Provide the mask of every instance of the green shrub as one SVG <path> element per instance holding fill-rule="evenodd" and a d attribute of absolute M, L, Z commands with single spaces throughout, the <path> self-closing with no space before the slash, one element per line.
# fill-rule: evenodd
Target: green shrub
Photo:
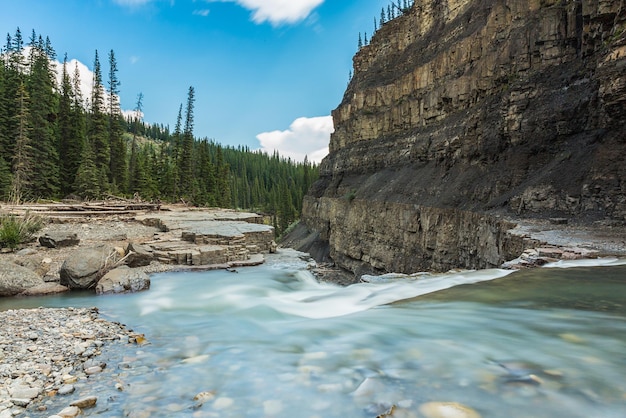
<path fill-rule="evenodd" d="M 27 212 L 24 217 L 20 218 L 15 215 L 4 215 L 0 217 L 0 246 L 14 249 L 18 247 L 19 245 L 32 239 L 34 233 L 41 229 L 43 223 L 40 217 L 31 215 Z"/>

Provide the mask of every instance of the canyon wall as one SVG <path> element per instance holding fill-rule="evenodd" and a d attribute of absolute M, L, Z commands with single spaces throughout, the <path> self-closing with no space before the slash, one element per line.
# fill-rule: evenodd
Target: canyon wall
<path fill-rule="evenodd" d="M 354 58 L 354 75 L 338 108 L 333 111 L 335 130 L 330 143 L 330 153 L 321 164 L 320 179 L 305 198 L 301 225 L 314 237 L 316 252 L 328 256 L 339 266 L 358 274 L 369 272 L 401 272 L 492 267 L 518 255 L 524 244 L 506 232 L 514 226 L 514 219 L 560 217 L 587 224 L 600 220 L 626 221 L 626 6 L 624 0 L 417 0 L 408 12 L 384 24 Z"/>

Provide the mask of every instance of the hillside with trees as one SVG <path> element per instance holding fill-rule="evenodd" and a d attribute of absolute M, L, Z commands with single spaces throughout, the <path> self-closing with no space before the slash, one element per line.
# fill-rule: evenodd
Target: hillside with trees
<path fill-rule="evenodd" d="M 271 215 L 278 232 L 299 218 L 303 196 L 318 175 L 317 166 L 306 161 L 299 162 L 243 147 L 225 147 L 207 138 L 196 138 L 193 133 L 195 90 L 189 87 L 186 103 L 180 105 L 174 130 L 162 124 L 147 124 L 142 119 L 143 94 L 138 94 L 134 115 L 125 118 L 120 107 L 120 83 L 114 50 L 107 54 L 108 74 L 105 81 L 99 52 L 95 52 L 93 67 L 94 78 L 91 91 L 83 93 L 78 67 L 70 68 L 65 54 L 60 77 L 56 71 L 56 54 L 49 39 L 33 32 L 26 43 L 19 28 L 13 35 L 9 34 L 1 52 L 0 79 L 0 200 L 17 203 L 25 201 L 56 200 L 65 198 L 98 199 L 112 195 L 170 202 L 183 202 L 199 206 L 214 206 L 254 210 Z"/>

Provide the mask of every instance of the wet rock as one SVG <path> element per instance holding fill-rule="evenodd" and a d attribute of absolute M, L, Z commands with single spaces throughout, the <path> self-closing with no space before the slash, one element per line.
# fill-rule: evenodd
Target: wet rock
<path fill-rule="evenodd" d="M 84 370 L 85 374 L 89 376 L 90 375 L 98 374 L 102 372 L 104 370 L 100 367 L 98 366 L 92 366 L 94 367 L 90 367 Z"/>
<path fill-rule="evenodd" d="M 429 402 L 424 404 L 420 405 L 419 410 L 422 415 L 426 418 L 481 418 L 480 414 L 471 408 L 456 402 Z"/>
<path fill-rule="evenodd" d="M 79 408 L 83 409 L 90 408 L 95 406 L 98 398 L 95 396 L 91 396 L 83 398 L 82 398 L 71 403 L 70 402 L 70 406 L 78 407 Z"/>
<path fill-rule="evenodd" d="M 193 400 L 199 402 L 197 403 L 202 404 L 215 398 L 215 396 L 214 392 L 210 391 L 199 392 L 196 396 L 194 396 Z"/>
<path fill-rule="evenodd" d="M 75 389 L 74 385 L 70 384 L 65 384 L 59 388 L 57 392 L 57 394 L 62 396 L 70 394 L 74 392 L 76 390 Z"/>
<path fill-rule="evenodd" d="M 79 408 L 75 406 L 71 406 L 66 408 L 65 408 L 57 414 L 59 417 L 64 418 L 73 418 L 79 415 L 81 412 L 80 408 Z"/>
<path fill-rule="evenodd" d="M 124 293 L 135 292 L 149 289 L 150 285 L 150 279 L 143 271 L 132 269 L 127 266 L 121 266 L 110 271 L 99 280 L 96 286 L 96 293 L 101 294 Z"/>
<path fill-rule="evenodd" d="M 42 296 L 54 294 L 63 293 L 69 291 L 69 288 L 58 283 L 50 282 L 45 282 L 41 284 L 30 288 L 24 291 L 19 295 L 26 296 Z"/>
<path fill-rule="evenodd" d="M 79 244 L 80 240 L 78 238 L 76 233 L 65 232 L 57 231 L 47 233 L 39 237 L 39 242 L 41 246 L 49 248 L 55 248 L 75 246 Z"/>

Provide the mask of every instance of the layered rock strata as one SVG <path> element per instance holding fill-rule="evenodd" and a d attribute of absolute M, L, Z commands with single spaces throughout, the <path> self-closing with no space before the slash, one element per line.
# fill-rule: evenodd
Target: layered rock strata
<path fill-rule="evenodd" d="M 523 237 L 506 232 L 514 226 L 510 219 L 558 217 L 584 224 L 607 219 L 621 223 L 626 219 L 626 5 L 623 0 L 451 0 L 441 1 L 417 0 L 409 12 L 383 25 L 354 58 L 354 75 L 339 107 L 333 111 L 335 130 L 330 143 L 330 155 L 320 164 L 321 178 L 304 200 L 303 223 L 318 240 L 318 244 L 327 243 L 329 256 L 340 266 L 355 272 L 406 272 L 499 266 L 503 261 L 519 256 L 524 248 Z"/>

